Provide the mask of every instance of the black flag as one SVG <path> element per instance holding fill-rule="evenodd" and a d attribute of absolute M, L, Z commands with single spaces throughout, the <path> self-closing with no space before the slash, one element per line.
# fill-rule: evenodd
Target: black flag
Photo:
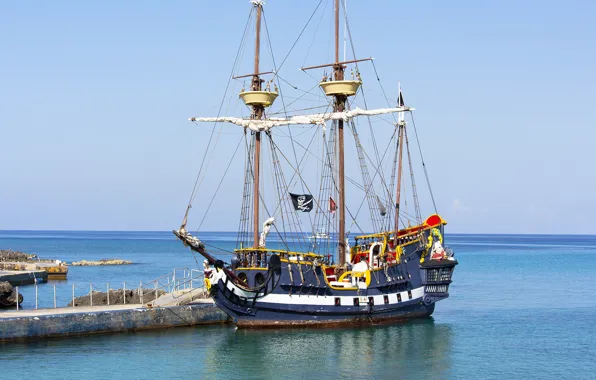
<path fill-rule="evenodd" d="M 295 210 L 305 212 L 310 212 L 313 208 L 313 196 L 310 194 L 296 194 L 290 193 L 293 205 Z"/>
<path fill-rule="evenodd" d="M 404 107 L 405 105 L 405 104 L 401 90 L 400 89 L 398 100 L 398 106 L 400 107 Z"/>

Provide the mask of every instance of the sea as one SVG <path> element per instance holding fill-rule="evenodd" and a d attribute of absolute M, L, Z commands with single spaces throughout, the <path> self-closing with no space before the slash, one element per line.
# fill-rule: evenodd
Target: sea
<path fill-rule="evenodd" d="M 0 379 L 29 378 L 54 379 L 301 379 L 329 378 L 360 379 L 596 379 L 596 236 L 566 235 L 486 235 L 450 234 L 445 237 L 459 262 L 454 274 L 449 298 L 438 303 L 432 317 L 391 325 L 345 328 L 240 331 L 231 325 L 183 327 L 157 331 L 123 333 L 42 340 L 33 342 L 0 344 Z M 70 261 L 118 258 L 133 261 L 133 265 L 96 267 L 70 267 L 67 281 L 52 281 L 38 286 L 39 306 L 52 307 L 54 285 L 57 289 L 58 307 L 69 302 L 74 284 L 77 295 L 83 295 L 91 289 L 133 287 L 160 277 L 178 268 L 200 269 L 201 258 L 196 257 L 168 232 L 10 231 L 0 231 L 0 247 L 35 253 L 42 257 Z M 199 235 L 223 259 L 228 260 L 236 241 L 236 234 L 211 232 Z M 35 308 L 35 286 L 20 286 L 24 299 L 23 308 Z"/>

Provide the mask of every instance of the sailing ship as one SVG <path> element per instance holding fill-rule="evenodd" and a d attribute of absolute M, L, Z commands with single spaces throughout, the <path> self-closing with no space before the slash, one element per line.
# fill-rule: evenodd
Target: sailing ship
<path fill-rule="evenodd" d="M 240 92 L 239 97 L 250 110 L 250 117 L 192 117 L 190 121 L 233 124 L 242 127 L 246 143 L 245 174 L 243 192 L 238 243 L 229 263 L 214 254 L 209 246 L 186 229 L 192 202 L 197 192 L 196 184 L 180 228 L 172 233 L 192 250 L 205 258 L 205 283 L 214 302 L 229 315 L 237 326 L 245 328 L 265 327 L 358 325 L 389 322 L 432 315 L 436 302 L 448 298 L 453 272 L 457 262 L 444 240 L 445 220 L 436 212 L 423 220 L 420 211 L 407 132 L 409 127 L 405 119 L 414 109 L 405 105 L 400 87 L 395 106 L 372 109 L 356 107 L 353 99 L 362 92 L 363 82 L 358 65 L 373 58 L 346 60 L 339 57 L 340 7 L 345 11 L 345 3 L 334 0 L 335 58 L 333 63 L 301 68 L 302 70 L 331 69 L 330 75 L 325 74 L 318 85 L 328 100 L 326 106 L 333 108 L 323 113 L 293 114 L 284 106 L 282 118 L 266 114 L 280 93 L 279 70 L 260 72 L 261 23 L 263 18 L 263 1 L 252 0 L 251 15 L 255 16 L 254 73 L 233 78 L 250 78 L 250 88 Z M 305 171 L 297 157 L 293 164 L 275 142 L 277 132 L 287 127 L 292 144 L 297 140 L 291 136 L 292 128 L 306 125 L 315 129 L 315 135 L 323 141 L 323 153 L 319 160 L 323 171 L 318 175 L 319 195 L 313 193 L 303 177 Z M 356 118 L 362 116 L 369 120 L 380 115 L 393 117 L 387 150 L 392 152 L 390 160 L 383 160 L 378 153 L 368 155 L 357 131 Z M 372 233 L 356 234 L 348 230 L 346 219 L 359 226 L 358 213 L 347 205 L 346 179 L 353 171 L 345 159 L 355 159 L 360 165 L 363 184 L 358 188 L 364 193 L 361 204 L 369 205 Z M 263 194 L 262 147 L 269 146 L 271 156 L 272 181 L 275 185 L 275 199 Z M 414 213 L 406 211 L 404 162 L 404 146 L 408 160 Z M 318 244 L 309 244 L 304 231 L 304 215 L 308 215 L 313 236 L 323 230 L 328 238 Z M 346 156 L 344 134 L 347 129 L 354 136 L 355 152 Z M 376 159 L 377 165 L 372 176 L 368 167 Z M 280 155 L 291 169 L 282 170 Z M 391 171 L 382 170 L 383 162 L 390 162 Z M 275 208 L 263 206 L 266 201 L 274 202 Z M 347 78 L 346 69 L 352 65 L 351 78 Z M 266 82 L 261 78 L 267 75 L 274 77 Z M 269 233 L 278 240 L 272 245 Z M 314 221 L 309 215 L 315 209 Z"/>

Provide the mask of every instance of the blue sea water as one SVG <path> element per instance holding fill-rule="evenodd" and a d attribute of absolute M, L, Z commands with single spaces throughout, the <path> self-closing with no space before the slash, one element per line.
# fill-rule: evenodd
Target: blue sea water
<path fill-rule="evenodd" d="M 160 331 L 113 334 L 0 345 L 1 379 L 9 379 L 24 375 L 50 379 L 78 378 L 93 379 L 199 378 L 290 379 L 341 377 L 359 379 L 596 379 L 596 298 L 593 291 L 596 278 L 596 236 L 560 235 L 467 235 L 451 234 L 446 237 L 460 263 L 456 269 L 449 299 L 439 302 L 433 317 L 389 326 L 373 326 L 354 329 L 310 329 L 259 331 L 236 330 L 233 326 L 213 326 L 171 329 Z M 70 267 L 68 280 L 40 285 L 40 294 L 48 294 L 55 284 L 66 292 L 74 282 L 83 294 L 89 283 L 133 284 L 153 279 L 178 267 L 197 267 L 192 254 L 166 232 L 122 232 L 0 231 L 0 247 L 27 251 L 67 261 L 118 257 L 136 262 L 129 266 L 103 267 Z M 222 248 L 217 254 L 224 259 L 235 243 L 235 233 L 209 233 L 200 236 L 208 244 Z M 20 287 L 26 298 L 31 298 L 33 287 Z M 68 296 L 60 292 L 63 302 L 68 302 Z M 32 307 L 30 299 L 23 304 L 27 308 Z"/>

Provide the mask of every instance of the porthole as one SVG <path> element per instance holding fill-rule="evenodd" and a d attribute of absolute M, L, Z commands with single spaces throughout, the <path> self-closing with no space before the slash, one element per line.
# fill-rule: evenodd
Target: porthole
<path fill-rule="evenodd" d="M 242 281 L 246 283 L 248 285 L 249 285 L 247 276 L 245 272 L 241 272 L 238 274 L 238 278 Z"/>

